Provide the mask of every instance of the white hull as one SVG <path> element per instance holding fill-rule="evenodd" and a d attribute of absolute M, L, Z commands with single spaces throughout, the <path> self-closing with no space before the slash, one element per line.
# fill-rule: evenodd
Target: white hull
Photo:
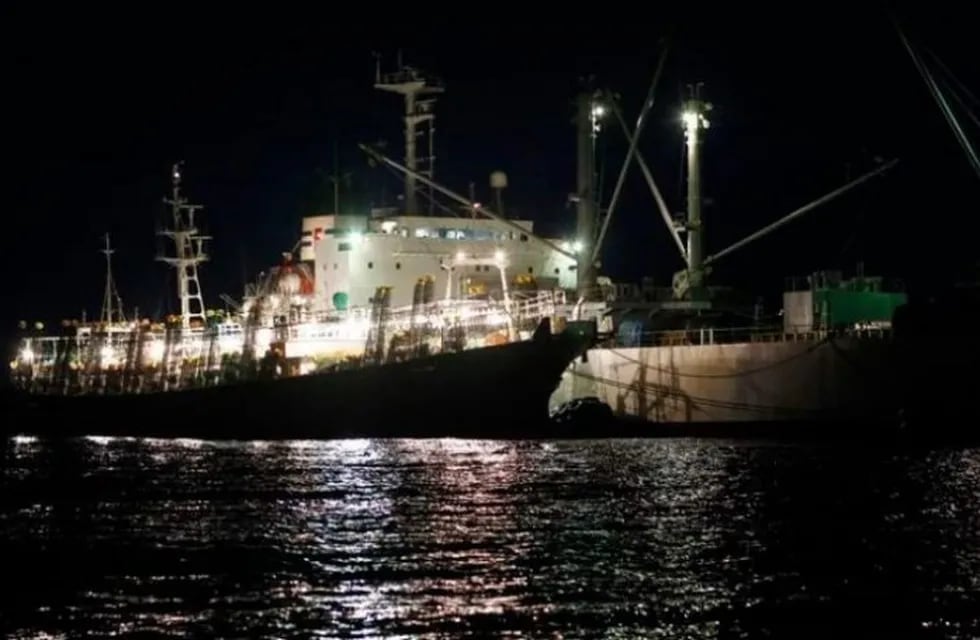
<path fill-rule="evenodd" d="M 879 418 L 894 413 L 895 400 L 891 343 L 883 337 L 845 337 L 819 339 L 682 346 L 659 346 L 624 348 L 599 348 L 588 350 L 585 363 L 579 358 L 566 371 L 552 399 L 552 408 L 577 398 L 597 397 L 611 407 L 616 415 L 663 423 L 707 423 Z"/>

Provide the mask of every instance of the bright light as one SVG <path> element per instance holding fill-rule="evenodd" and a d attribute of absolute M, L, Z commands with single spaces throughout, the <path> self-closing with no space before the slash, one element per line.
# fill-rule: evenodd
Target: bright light
<path fill-rule="evenodd" d="M 600 104 L 594 104 L 592 110 L 592 116 L 596 118 L 602 118 L 605 114 L 605 107 Z"/>
<path fill-rule="evenodd" d="M 458 251 L 456 255 L 456 260 L 459 261 L 463 261 L 466 257 L 464 252 L 462 251 Z"/>
<path fill-rule="evenodd" d="M 111 346 L 105 346 L 101 348 L 100 355 L 102 360 L 104 364 L 113 364 L 115 357 L 115 353 Z"/>
<path fill-rule="evenodd" d="M 572 248 L 573 252 L 577 253 L 583 250 L 583 244 L 581 241 L 577 240 L 572 244 Z"/>
<path fill-rule="evenodd" d="M 682 113 L 682 119 L 685 129 L 689 130 L 696 129 L 700 124 L 700 128 L 707 129 L 709 126 L 709 121 L 704 116 L 704 115 L 694 111 L 686 111 Z"/>
<path fill-rule="evenodd" d="M 159 363 L 163 359 L 165 348 L 163 341 L 159 340 L 155 340 L 150 343 L 148 350 L 148 357 L 152 363 Z"/>
<path fill-rule="evenodd" d="M 32 350 L 28 347 L 24 347 L 21 351 L 19 357 L 20 361 L 27 364 L 31 364 L 34 358 L 34 354 Z"/>
<path fill-rule="evenodd" d="M 487 323 L 493 326 L 499 326 L 507 324 L 508 316 L 504 313 L 499 312 L 495 312 L 488 315 L 486 318 Z"/>
<path fill-rule="evenodd" d="M 221 335 L 218 340 L 220 352 L 223 354 L 236 353 L 241 353 L 242 347 L 242 342 L 238 335 Z"/>
<path fill-rule="evenodd" d="M 494 257 L 495 261 L 499 263 L 502 262 L 505 258 L 505 253 L 501 250 L 499 249 L 495 251 Z"/>
<path fill-rule="evenodd" d="M 397 226 L 397 221 L 391 220 L 387 220 L 381 223 L 381 227 L 384 233 L 389 234 L 395 230 Z"/>
<path fill-rule="evenodd" d="M 356 231 L 351 231 L 349 235 L 350 241 L 355 245 L 359 244 L 363 238 L 363 233 Z"/>

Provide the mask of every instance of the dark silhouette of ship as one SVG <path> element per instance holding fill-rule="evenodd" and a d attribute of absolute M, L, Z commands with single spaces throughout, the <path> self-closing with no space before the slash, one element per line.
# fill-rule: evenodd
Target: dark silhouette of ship
<path fill-rule="evenodd" d="M 266 380 L 251 380 L 214 386 L 145 393 L 89 394 L 34 393 L 17 389 L 9 390 L 4 405 L 3 430 L 14 435 L 59 436 L 180 437 L 210 439 L 309 439 L 371 437 L 446 437 L 507 438 L 552 436 L 547 403 L 567 366 L 593 343 L 595 322 L 569 322 L 561 332 L 552 333 L 550 319 L 544 318 L 530 340 L 356 368 Z"/>

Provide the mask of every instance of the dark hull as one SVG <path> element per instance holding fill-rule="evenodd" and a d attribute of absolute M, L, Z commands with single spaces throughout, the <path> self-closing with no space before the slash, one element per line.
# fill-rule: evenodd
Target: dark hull
<path fill-rule="evenodd" d="M 903 407 L 906 421 L 924 433 L 980 438 L 976 435 L 980 417 L 980 334 L 977 329 L 980 324 L 980 288 L 975 287 L 946 293 L 933 300 L 906 305 L 896 313 L 895 322 L 901 365 L 899 371 Z"/>
<path fill-rule="evenodd" d="M 266 381 L 253 381 L 224 386 L 151 394 L 68 396 L 37 395 L 15 392 L 7 399 L 3 430 L 8 432 L 46 436 L 96 435 L 146 437 L 181 437 L 211 439 L 316 439 L 358 437 L 516 437 L 546 434 L 548 401 L 567 365 L 589 345 L 586 338 L 565 333 L 557 336 L 538 336 L 533 340 L 358 369 Z"/>

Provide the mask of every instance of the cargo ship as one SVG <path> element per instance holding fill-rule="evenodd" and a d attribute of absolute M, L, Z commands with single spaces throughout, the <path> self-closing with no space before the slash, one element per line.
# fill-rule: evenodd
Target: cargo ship
<path fill-rule="evenodd" d="M 901 283 L 865 274 L 861 268 L 849 279 L 838 271 L 820 271 L 789 281 L 779 313 L 767 318 L 754 303 L 755 296 L 739 299 L 737 293 L 711 283 L 717 263 L 728 255 L 893 168 L 898 160 L 882 161 L 862 175 L 724 249 L 709 255 L 705 242 L 701 187 L 702 148 L 712 105 L 700 97 L 701 86 L 692 87 L 679 119 L 685 138 L 687 191 L 685 217 L 672 216 L 637 148 L 637 139 L 653 102 L 657 74 L 634 131 L 630 131 L 609 92 L 583 93 L 583 114 L 613 113 L 629 143 L 629 150 L 601 226 L 594 205 L 580 216 L 579 236 L 592 239 L 587 251 L 595 264 L 622 180 L 630 163 L 636 161 L 642 171 L 684 265 L 667 286 L 613 284 L 595 277 L 592 283 L 581 283 L 606 307 L 602 313 L 613 320 L 614 330 L 569 367 L 552 401 L 553 412 L 568 403 L 594 397 L 609 406 L 612 414 L 646 424 L 648 434 L 736 433 L 749 430 L 779 429 L 790 424 L 834 424 L 866 427 L 870 422 L 895 424 L 899 414 L 892 316 L 908 300 Z M 588 155 L 595 146 L 596 127 L 580 126 L 579 147 L 584 168 L 580 173 L 580 193 L 594 192 Z"/>
<path fill-rule="evenodd" d="M 631 145 L 601 227 L 591 211 L 580 217 L 579 236 L 598 239 L 590 249 L 594 262 L 615 204 L 616 194 L 628 167 L 634 160 L 643 173 L 684 265 L 668 287 L 617 285 L 595 286 L 596 294 L 606 307 L 604 314 L 614 319 L 615 330 L 568 368 L 552 401 L 552 411 L 577 400 L 595 399 L 608 405 L 613 415 L 636 421 L 648 435 L 669 435 L 785 433 L 837 433 L 849 437 L 902 433 L 923 436 L 958 430 L 977 418 L 977 405 L 970 399 L 977 386 L 975 368 L 980 356 L 973 326 L 978 315 L 977 286 L 929 302 L 913 301 L 899 281 L 865 273 L 861 264 L 850 278 L 838 270 L 816 271 L 802 278 L 788 278 L 778 313 L 767 318 L 755 304 L 732 297 L 730 291 L 709 281 L 719 261 L 820 206 L 889 171 L 898 160 L 878 161 L 868 172 L 710 256 L 704 243 L 701 186 L 702 145 L 708 128 L 711 105 L 701 98 L 700 86 L 692 87 L 679 118 L 685 139 L 687 191 L 685 216 L 677 220 L 669 211 L 635 144 L 650 107 L 657 80 L 656 74 L 634 132 L 627 127 L 612 96 L 583 94 L 593 113 L 612 110 Z M 900 36 L 958 138 L 960 129 L 935 81 L 899 29 Z M 595 130 L 582 126 L 579 144 L 581 156 L 594 147 Z M 581 171 L 580 192 L 591 192 L 590 170 Z M 966 153 L 980 173 L 980 163 L 967 143 Z M 936 341 L 939 334 L 949 334 L 948 346 Z"/>
<path fill-rule="evenodd" d="M 123 435 L 216 438 L 292 438 L 441 435 L 530 435 L 547 420 L 547 402 L 566 366 L 595 338 L 594 322 L 573 319 L 565 295 L 576 288 L 575 258 L 570 242 L 536 236 L 531 220 L 511 220 L 470 199 L 462 199 L 462 215 L 440 216 L 418 211 L 418 195 L 426 195 L 417 181 L 434 185 L 432 165 L 414 154 L 420 134 L 432 135 L 433 95 L 442 92 L 441 81 L 402 64 L 393 74 L 376 73 L 376 88 L 405 96 L 406 158 L 404 166 L 365 145 L 372 159 L 404 171 L 405 211 L 382 207 L 361 215 L 326 214 L 304 217 L 299 242 L 281 261 L 250 284 L 239 301 L 224 295 L 226 312 L 206 307 L 198 267 L 208 260 L 209 237 L 200 233 L 199 206 L 187 200 L 181 163 L 172 167 L 167 227 L 159 233 L 173 248 L 156 258 L 176 269 L 179 313 L 157 321 L 126 313 L 112 274 L 112 248 L 105 237 L 106 281 L 99 321 L 68 320 L 55 332 L 25 322 L 10 368 L 13 391 L 5 398 L 6 427 L 29 433 Z M 507 177 L 498 171 L 490 179 L 499 196 Z"/>

